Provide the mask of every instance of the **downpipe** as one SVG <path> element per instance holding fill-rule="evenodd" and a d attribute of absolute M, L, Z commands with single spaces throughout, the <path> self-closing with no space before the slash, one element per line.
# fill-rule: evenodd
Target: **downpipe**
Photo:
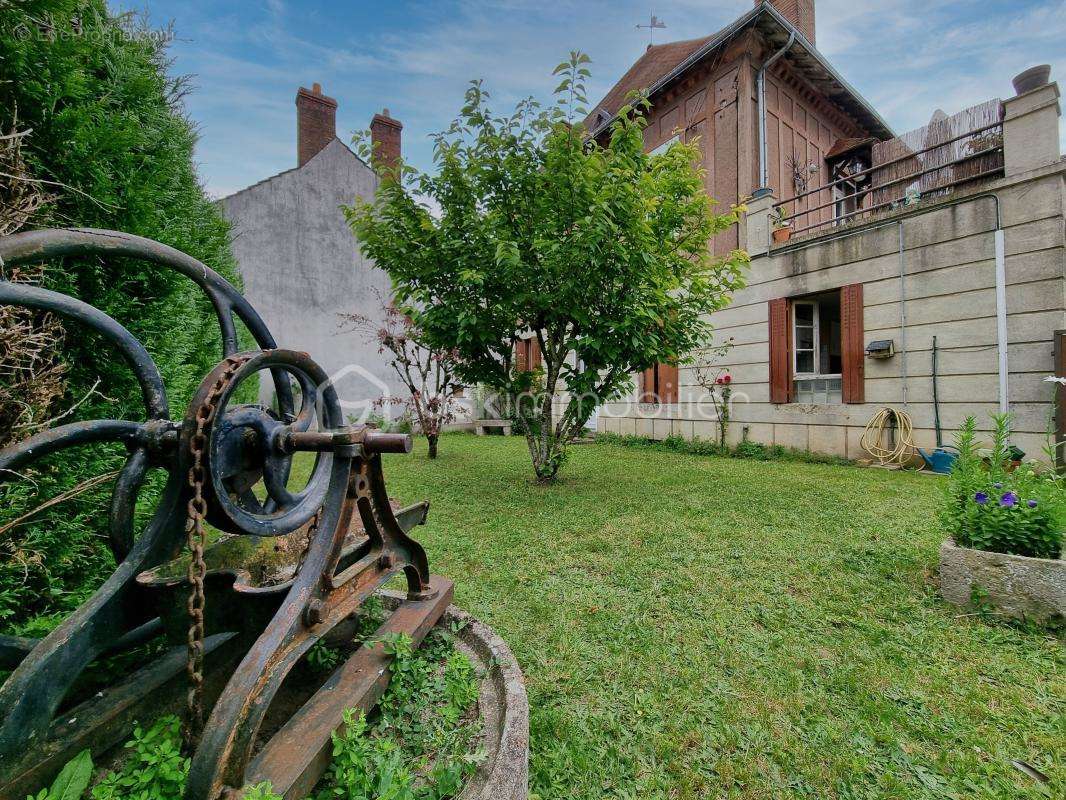
<path fill-rule="evenodd" d="M 790 32 L 787 43 L 768 58 L 760 67 L 757 73 L 757 96 L 759 127 L 759 165 L 760 183 L 761 187 L 767 187 L 769 182 L 768 173 L 768 166 L 765 95 L 765 75 L 767 70 L 792 47 L 796 39 L 796 34 L 794 30 Z"/>

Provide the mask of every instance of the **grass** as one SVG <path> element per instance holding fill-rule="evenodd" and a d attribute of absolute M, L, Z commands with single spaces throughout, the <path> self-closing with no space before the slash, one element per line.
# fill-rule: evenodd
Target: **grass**
<path fill-rule="evenodd" d="M 531 707 L 531 789 L 540 798 L 909 798 L 1061 796 L 1066 792 L 1063 643 L 1051 635 L 962 614 L 939 599 L 933 578 L 941 536 L 935 524 L 938 480 L 925 476 L 837 466 L 741 461 L 600 444 L 575 447 L 557 486 L 535 487 L 523 440 L 449 435 L 436 462 L 426 459 L 423 443 L 412 457 L 389 456 L 385 468 L 391 494 L 405 502 L 431 498 L 430 521 L 417 535 L 429 549 L 432 569 L 456 580 L 456 601 L 492 626 L 509 642 L 525 672 Z M 1010 765 L 1017 758 L 1053 777 L 1046 788 Z"/>

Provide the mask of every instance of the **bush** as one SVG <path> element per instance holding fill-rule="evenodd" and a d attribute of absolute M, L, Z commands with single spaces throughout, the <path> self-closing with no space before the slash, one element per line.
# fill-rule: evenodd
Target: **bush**
<path fill-rule="evenodd" d="M 850 460 L 837 456 L 787 448 L 779 445 L 768 445 L 744 439 L 732 450 L 727 446 L 723 446 L 714 441 L 697 438 L 687 439 L 679 435 L 672 435 L 660 440 L 640 436 L 615 434 L 603 432 L 596 435 L 596 442 L 671 451 L 702 456 L 719 456 L 764 461 L 781 461 L 841 465 L 853 464 Z"/>
<path fill-rule="evenodd" d="M 166 36 L 146 29 L 135 17 L 112 15 L 103 0 L 32 0 L 22 3 L 0 3 L 0 118 L 0 132 L 29 131 L 20 142 L 26 173 L 47 183 L 52 199 L 31 218 L 30 227 L 77 226 L 116 229 L 163 241 L 199 259 L 235 282 L 236 272 L 228 244 L 228 226 L 197 180 L 193 162 L 195 129 L 180 109 L 184 83 L 166 76 Z M 0 486 L 0 529 L 58 494 L 78 489 L 75 497 L 9 527 L 0 538 L 0 628 L 21 633 L 34 615 L 48 614 L 53 624 L 94 590 L 114 566 L 105 534 L 111 482 L 85 485 L 86 479 L 114 472 L 124 462 L 124 448 L 89 448 L 66 452 L 37 465 L 26 481 Z M 93 259 L 51 261 L 38 279 L 46 287 L 79 297 L 112 315 L 144 343 L 159 367 L 169 392 L 172 415 L 180 416 L 196 385 L 221 355 L 220 338 L 211 307 L 189 279 L 145 262 Z M 64 383 L 52 407 L 28 416 L 36 422 L 64 413 L 81 403 L 63 422 L 95 418 L 144 419 L 140 391 L 127 367 L 112 349 L 66 321 L 57 355 Z M 142 491 L 141 516 L 152 507 L 160 481 L 156 474 Z M 33 429 L 15 430 L 15 438 L 25 438 Z"/>
<path fill-rule="evenodd" d="M 983 457 L 976 445 L 976 420 L 969 416 L 955 437 L 959 454 L 946 487 L 942 519 L 957 545 L 974 549 L 1041 558 L 1059 558 L 1061 554 L 1065 511 L 1062 478 L 1051 471 L 1029 464 L 1013 465 L 1010 449 L 1010 415 L 994 415 L 993 445 L 989 455 Z"/>

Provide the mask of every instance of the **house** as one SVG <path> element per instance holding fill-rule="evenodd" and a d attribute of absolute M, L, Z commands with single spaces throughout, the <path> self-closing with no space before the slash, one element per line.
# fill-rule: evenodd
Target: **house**
<path fill-rule="evenodd" d="M 384 318 L 383 304 L 392 294 L 388 275 L 363 256 L 340 208 L 360 198 L 372 201 L 380 181 L 376 172 L 336 136 L 336 100 L 323 94 L 317 82 L 312 89 L 300 88 L 296 96 L 296 166 L 220 200 L 221 209 L 232 227 L 232 248 L 243 278 L 245 295 L 262 316 L 281 347 L 307 352 L 332 376 L 346 412 L 357 417 L 382 395 L 405 396 L 404 388 L 383 355 L 365 333 L 342 325 L 342 314 L 359 314 L 376 321 Z M 370 128 L 378 164 L 388 166 L 400 157 L 402 125 L 385 111 L 373 117 Z M 261 400 L 270 401 L 272 387 L 263 380 Z"/>
<path fill-rule="evenodd" d="M 651 46 L 594 108 L 585 123 L 592 137 L 603 137 L 630 90 L 647 90 L 651 105 L 645 137 L 647 151 L 654 152 L 680 138 L 700 141 L 708 193 L 724 204 L 746 201 L 748 212 L 739 228 L 714 240 L 717 255 L 743 246 L 752 257 L 747 287 L 737 292 L 731 306 L 713 315 L 717 343 L 730 346 L 707 360 L 731 378 L 734 399 L 727 439 L 734 444 L 743 439 L 856 458 L 864 457 L 863 431 L 884 405 L 904 411 L 913 424 L 912 444 L 931 449 L 972 413 L 987 431 L 990 411 L 1015 415 L 1015 444 L 1037 458 L 1046 440 L 1053 395 L 1044 378 L 1055 372 L 1056 342 L 1066 337 L 1066 257 L 1063 209 L 1065 164 L 1059 154 L 1058 86 L 1045 80 L 1004 101 L 996 99 L 951 116 L 939 113 L 922 130 L 898 137 L 816 48 L 815 0 L 760 2 L 731 25 L 705 38 Z M 634 394 L 598 409 L 597 429 L 614 433 L 713 439 L 718 434 L 718 419 L 693 363 L 655 365 L 637 377 Z"/>

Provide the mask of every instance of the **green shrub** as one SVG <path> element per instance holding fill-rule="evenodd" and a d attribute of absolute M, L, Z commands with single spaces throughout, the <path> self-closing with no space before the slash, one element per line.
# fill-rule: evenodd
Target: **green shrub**
<path fill-rule="evenodd" d="M 21 152 L 29 174 L 45 182 L 55 198 L 30 221 L 33 227 L 72 226 L 112 228 L 156 239 L 196 257 L 235 282 L 236 270 L 228 245 L 228 226 L 197 180 L 193 159 L 195 128 L 180 109 L 184 83 L 167 76 L 165 37 L 146 29 L 134 16 L 110 14 L 104 0 L 31 0 L 0 4 L 0 130 L 29 130 Z M 180 416 L 197 383 L 220 357 L 220 337 L 211 307 L 190 280 L 149 263 L 110 259 L 67 259 L 50 263 L 41 280 L 46 287 L 82 298 L 114 317 L 144 343 L 159 367 L 169 392 L 172 415 Z M 19 633 L 33 615 L 70 611 L 114 569 L 104 534 L 111 486 L 107 481 L 20 523 L 0 537 L 0 628 Z M 72 323 L 63 323 L 67 331 L 58 357 L 66 364 L 65 393 L 41 419 L 65 412 L 84 400 L 64 422 L 94 418 L 144 419 L 140 390 L 120 356 Z M 94 476 L 115 471 L 124 461 L 123 447 L 87 447 L 53 457 L 36 467 L 25 482 L 0 486 L 0 526 Z M 160 480 L 156 474 L 142 492 L 141 521 L 158 491 Z"/>
<path fill-rule="evenodd" d="M 793 462 L 844 465 L 851 465 L 851 461 L 842 457 L 783 447 L 779 445 L 767 445 L 747 440 L 742 441 L 732 450 L 713 441 L 698 438 L 688 439 L 678 435 L 671 435 L 661 440 L 631 435 L 622 435 L 604 432 L 596 435 L 596 442 L 615 444 L 630 447 L 647 448 L 703 456 L 720 456 L 765 461 L 789 461 Z"/>
<path fill-rule="evenodd" d="M 959 454 L 947 482 L 941 516 L 943 523 L 958 545 L 982 550 L 1042 558 L 1059 558 L 1062 550 L 1063 527 L 1066 518 L 1062 478 L 1050 470 L 1027 464 L 1012 466 L 1010 444 L 1010 415 L 994 415 L 993 446 L 989 455 L 983 457 L 976 444 L 976 420 L 969 416 L 954 438 Z"/>

